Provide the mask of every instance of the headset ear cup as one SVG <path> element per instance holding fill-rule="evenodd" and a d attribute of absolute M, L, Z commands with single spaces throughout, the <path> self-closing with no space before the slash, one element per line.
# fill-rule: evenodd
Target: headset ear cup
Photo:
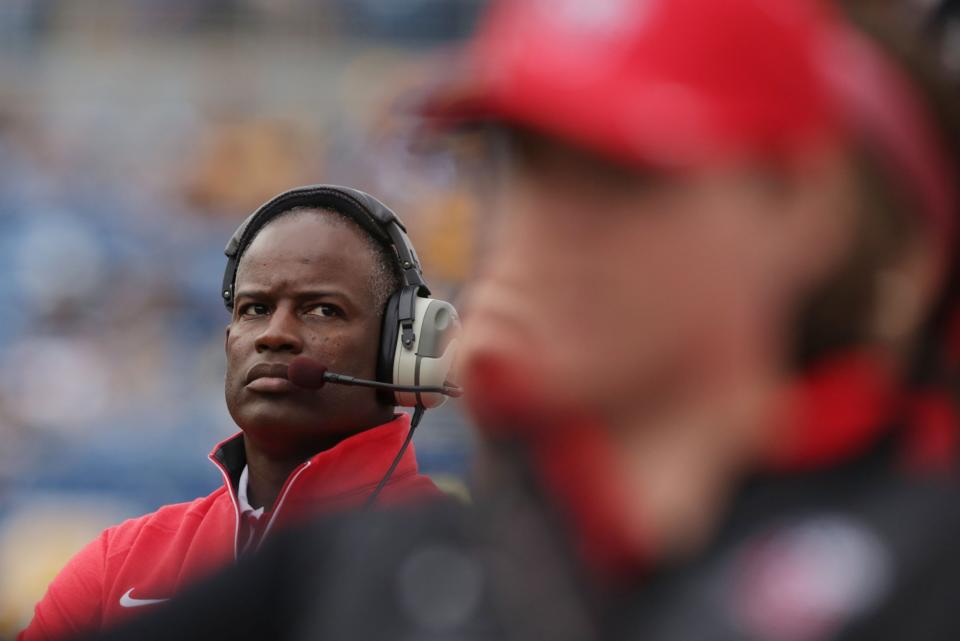
<path fill-rule="evenodd" d="M 402 290 L 398 290 L 389 297 L 385 306 L 382 322 L 380 338 L 380 347 L 377 366 L 377 380 L 388 383 L 393 383 L 393 370 L 400 329 L 399 316 L 399 308 L 400 294 Z M 383 403 L 396 406 L 397 402 L 394 391 L 382 390 L 377 393 Z"/>

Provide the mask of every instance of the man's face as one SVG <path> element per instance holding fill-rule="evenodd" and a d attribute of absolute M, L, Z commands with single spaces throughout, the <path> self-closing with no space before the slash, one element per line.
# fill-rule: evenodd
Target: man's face
<path fill-rule="evenodd" d="M 783 196 L 748 171 L 724 168 L 672 177 L 656 175 L 645 177 L 609 168 L 598 170 L 595 161 L 562 147 L 529 150 L 532 158 L 510 178 L 497 211 L 483 267 L 465 307 L 464 382 L 471 384 L 471 366 L 491 357 L 517 363 L 554 395 L 594 412 L 613 423 L 662 422 L 664 416 L 706 399 L 724 402 L 777 378 L 785 351 L 784 320 L 804 282 L 807 258 L 834 244 L 832 240 L 804 248 L 806 229 L 799 207 L 782 207 Z"/>
<path fill-rule="evenodd" d="M 287 214 L 264 227 L 244 253 L 237 272 L 234 313 L 226 335 L 227 369 L 225 391 L 228 408 L 235 421 L 247 434 L 281 447 L 292 441 L 338 438 L 381 423 L 391 410 L 377 403 L 374 390 L 330 385 L 318 390 L 304 390 L 286 381 L 285 368 L 298 354 L 314 358 L 335 371 L 365 378 L 374 378 L 381 317 L 370 282 L 376 259 L 359 232 L 326 214 L 308 211 Z"/>

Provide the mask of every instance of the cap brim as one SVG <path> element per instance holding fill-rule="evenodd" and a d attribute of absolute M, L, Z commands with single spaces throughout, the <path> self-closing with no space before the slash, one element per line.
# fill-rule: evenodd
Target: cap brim
<path fill-rule="evenodd" d="M 507 92 L 498 92 L 495 87 L 468 80 L 457 80 L 441 87 L 424 100 L 419 111 L 432 127 L 441 131 L 488 123 L 519 127 L 549 136 L 638 170 L 675 170 L 702 164 L 720 152 L 722 142 L 711 125 L 706 105 L 699 104 L 694 96 L 669 95 L 653 86 L 645 100 L 641 95 L 643 88 L 607 88 L 613 95 L 604 100 L 585 102 L 560 98 L 552 99 L 546 91 L 536 100 L 517 100 Z"/>

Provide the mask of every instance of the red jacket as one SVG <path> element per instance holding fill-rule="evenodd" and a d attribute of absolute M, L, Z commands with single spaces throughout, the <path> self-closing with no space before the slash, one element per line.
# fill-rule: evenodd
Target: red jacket
<path fill-rule="evenodd" d="M 72 558 L 49 586 L 46 594 L 36 606 L 33 621 L 18 635 L 18 641 L 53 640 L 107 627 L 156 602 L 167 599 L 187 583 L 236 559 L 240 520 L 236 487 L 246 461 L 241 433 L 219 444 L 209 456 L 223 474 L 224 485 L 209 495 L 189 502 L 165 506 L 153 513 L 112 526 Z M 273 530 L 307 515 L 360 505 L 378 483 L 396 455 L 409 428 L 409 417 L 403 413 L 391 422 L 345 439 L 332 449 L 321 452 L 294 470 L 285 483 L 265 526 L 264 538 Z M 385 503 L 434 498 L 443 496 L 429 478 L 419 474 L 414 451 L 411 445 L 377 500 Z"/>

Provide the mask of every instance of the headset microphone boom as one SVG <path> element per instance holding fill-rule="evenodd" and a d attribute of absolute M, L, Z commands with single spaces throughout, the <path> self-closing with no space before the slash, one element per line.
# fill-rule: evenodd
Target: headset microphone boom
<path fill-rule="evenodd" d="M 359 386 L 391 391 L 422 394 L 426 393 L 439 394 L 455 398 L 462 396 L 462 389 L 457 385 L 446 382 L 439 386 L 423 385 L 401 385 L 358 378 L 328 371 L 327 367 L 318 361 L 304 356 L 297 356 L 289 365 L 289 380 L 297 386 L 307 389 L 320 389 L 327 383 L 350 386 Z"/>

